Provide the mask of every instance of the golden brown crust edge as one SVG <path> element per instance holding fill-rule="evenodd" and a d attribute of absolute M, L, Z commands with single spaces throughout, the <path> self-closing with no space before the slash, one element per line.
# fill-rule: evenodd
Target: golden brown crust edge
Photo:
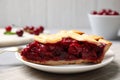
<path fill-rule="evenodd" d="M 103 37 L 95 35 L 88 35 L 83 33 L 83 32 L 77 30 L 73 30 L 65 31 L 67 30 L 63 30 L 55 34 L 42 34 L 38 36 L 35 36 L 34 38 L 35 40 L 44 44 L 47 43 L 55 43 L 62 40 L 62 38 L 66 37 L 70 37 L 76 40 L 81 41 L 85 41 L 98 45 L 102 44 L 101 43 L 101 42 L 105 44 L 111 44 L 111 42 L 107 40 L 106 41 Z"/>
<path fill-rule="evenodd" d="M 54 60 L 46 61 L 42 62 L 38 61 L 29 60 L 25 58 L 21 58 L 25 61 L 26 61 L 38 64 L 47 65 L 64 65 L 71 64 L 75 64 L 88 63 L 100 63 L 102 61 L 100 59 L 95 61 L 93 60 L 86 60 L 80 59 L 76 60 L 64 61 L 66 60 L 53 61 Z"/>

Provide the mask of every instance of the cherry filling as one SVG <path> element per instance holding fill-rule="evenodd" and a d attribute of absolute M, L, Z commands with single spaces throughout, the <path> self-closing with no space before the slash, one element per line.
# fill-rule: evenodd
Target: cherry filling
<path fill-rule="evenodd" d="M 35 41 L 27 45 L 28 46 L 21 51 L 21 55 L 25 58 L 29 60 L 40 61 L 44 61 L 53 60 L 57 61 L 58 60 L 74 60 L 81 59 L 96 60 L 100 58 L 102 56 L 104 47 L 105 45 L 101 43 L 101 45 L 99 46 L 96 45 L 88 42 L 86 41 L 78 41 L 71 38 L 63 38 L 62 40 L 58 42 L 53 44 L 47 43 L 45 44 Z"/>

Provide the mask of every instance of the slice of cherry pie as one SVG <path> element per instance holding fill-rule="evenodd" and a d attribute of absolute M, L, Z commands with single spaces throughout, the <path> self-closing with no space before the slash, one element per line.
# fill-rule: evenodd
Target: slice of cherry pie
<path fill-rule="evenodd" d="M 27 61 L 29 61 L 35 63 L 50 65 L 55 65 L 68 64 L 72 64 L 89 63 L 100 63 L 103 59 L 106 52 L 108 50 L 112 43 L 106 40 L 99 36 L 93 35 L 87 35 L 82 32 L 75 30 L 72 30 L 68 31 L 61 31 L 55 34 L 42 34 L 38 36 L 35 36 L 35 41 L 29 44 L 20 52 L 23 59 Z"/>

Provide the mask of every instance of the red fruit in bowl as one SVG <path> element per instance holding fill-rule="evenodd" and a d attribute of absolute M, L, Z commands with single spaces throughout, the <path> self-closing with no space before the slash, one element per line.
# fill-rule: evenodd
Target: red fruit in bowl
<path fill-rule="evenodd" d="M 98 15 L 107 15 L 108 14 L 106 10 L 104 8 L 102 11 L 98 12 Z"/>
<path fill-rule="evenodd" d="M 99 12 L 98 15 L 103 15 L 103 12 Z"/>
<path fill-rule="evenodd" d="M 16 31 L 16 34 L 20 37 L 22 37 L 24 32 L 22 31 L 24 30 L 20 30 Z"/>
<path fill-rule="evenodd" d="M 114 10 L 113 15 L 119 15 L 119 14 L 116 10 L 115 12 Z"/>
<path fill-rule="evenodd" d="M 97 14 L 97 11 L 93 11 L 92 14 L 95 15 Z"/>
<path fill-rule="evenodd" d="M 107 11 L 108 10 L 104 9 L 100 12 L 106 13 Z"/>
<path fill-rule="evenodd" d="M 5 26 L 6 32 L 11 32 L 12 28 L 11 26 L 7 26 L 6 28 Z"/>
<path fill-rule="evenodd" d="M 112 10 L 110 9 L 109 8 L 107 12 L 109 13 L 112 13 Z"/>
<path fill-rule="evenodd" d="M 98 11 L 93 11 L 92 14 L 95 15 L 120 15 L 120 13 L 116 11 L 114 11 L 111 9 L 101 9 L 103 10 L 96 12 Z"/>

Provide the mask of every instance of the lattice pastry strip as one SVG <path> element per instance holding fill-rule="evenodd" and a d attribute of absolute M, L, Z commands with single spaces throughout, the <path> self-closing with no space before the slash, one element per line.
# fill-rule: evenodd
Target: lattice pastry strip
<path fill-rule="evenodd" d="M 67 31 L 63 30 L 65 31 L 61 31 L 55 34 L 42 34 L 39 36 L 35 36 L 35 40 L 36 40 L 42 43 L 55 43 L 62 40 L 62 38 L 66 37 L 70 37 L 79 41 L 86 41 L 99 45 L 99 39 L 100 41 L 103 40 L 105 44 L 106 43 L 112 43 L 106 40 L 104 40 L 104 38 L 100 36 L 94 35 L 88 35 L 83 33 L 85 32 L 81 32 L 77 30 L 73 30 Z"/>

